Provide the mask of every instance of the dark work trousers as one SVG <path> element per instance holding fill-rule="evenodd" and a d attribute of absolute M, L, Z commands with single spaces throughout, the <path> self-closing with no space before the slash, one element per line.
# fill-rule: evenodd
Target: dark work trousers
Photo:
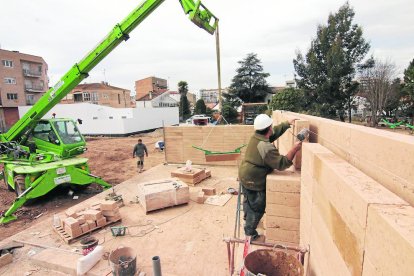
<path fill-rule="evenodd" d="M 243 192 L 244 196 L 243 205 L 245 223 L 244 230 L 246 236 L 257 236 L 258 234 L 256 229 L 259 223 L 265 212 L 266 202 L 266 191 L 255 191 L 247 189 L 243 187 Z"/>

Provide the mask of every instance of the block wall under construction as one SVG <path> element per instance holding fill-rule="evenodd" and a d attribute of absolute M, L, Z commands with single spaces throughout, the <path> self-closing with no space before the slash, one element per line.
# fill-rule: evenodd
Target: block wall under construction
<path fill-rule="evenodd" d="M 300 245 L 310 249 L 308 273 L 314 275 L 414 275 L 414 215 L 412 185 L 414 180 L 412 176 L 414 145 L 412 137 L 385 131 L 299 114 L 275 111 L 273 116 L 275 123 L 294 117 L 309 121 L 309 128 L 316 134 L 311 135 L 311 143 L 305 143 L 302 148 L 300 198 Z M 276 176 L 269 175 L 268 179 Z M 295 180 L 293 175 L 291 181 Z"/>
<path fill-rule="evenodd" d="M 165 127 L 166 159 L 167 163 L 184 163 L 188 160 L 191 160 L 193 164 L 220 165 L 237 165 L 238 160 L 228 161 L 224 161 L 206 162 L 204 152 L 196 149 L 191 146 L 196 146 L 211 151 L 226 152 L 230 152 L 243 145 L 247 144 L 254 131 L 252 126 L 238 125 L 225 125 L 223 126 L 179 126 Z M 244 156 L 245 147 L 243 148 L 239 160 Z"/>

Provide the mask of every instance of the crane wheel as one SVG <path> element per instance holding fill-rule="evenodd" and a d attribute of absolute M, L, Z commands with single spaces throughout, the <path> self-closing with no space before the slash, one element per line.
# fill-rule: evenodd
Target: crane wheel
<path fill-rule="evenodd" d="M 25 190 L 26 189 L 25 184 L 25 176 L 23 175 L 16 175 L 14 178 L 15 189 L 17 196 L 20 196 Z"/>

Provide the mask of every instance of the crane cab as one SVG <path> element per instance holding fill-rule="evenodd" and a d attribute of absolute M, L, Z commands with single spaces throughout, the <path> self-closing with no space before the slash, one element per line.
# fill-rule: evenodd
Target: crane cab
<path fill-rule="evenodd" d="M 32 139 L 35 145 L 36 149 L 48 152 L 52 152 L 66 158 L 82 154 L 86 150 L 84 137 L 80 133 L 78 128 L 74 121 L 70 119 L 43 119 L 38 121 L 31 134 Z"/>

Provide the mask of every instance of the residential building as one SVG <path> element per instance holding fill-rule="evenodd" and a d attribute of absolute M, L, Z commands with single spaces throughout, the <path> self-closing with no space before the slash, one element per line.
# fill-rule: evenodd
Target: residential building
<path fill-rule="evenodd" d="M 33 105 L 48 89 L 48 83 L 49 83 L 47 75 L 48 68 L 47 64 L 42 57 L 21 53 L 17 51 L 11 51 L 0 49 L 0 129 L 4 131 L 10 128 L 13 124 L 19 120 L 18 106 Z"/>
<path fill-rule="evenodd" d="M 149 92 L 155 93 L 164 92 L 168 90 L 168 87 L 167 80 L 155 77 L 152 77 L 154 76 L 139 80 L 138 79 L 135 83 L 136 98 L 137 100 L 142 98 L 147 95 L 148 95 Z"/>
<path fill-rule="evenodd" d="M 195 107 L 197 99 L 195 94 L 189 92 L 188 94 L 187 92 L 187 98 L 191 107 Z"/>
<path fill-rule="evenodd" d="M 128 108 L 132 106 L 131 99 L 130 90 L 109 85 L 107 82 L 103 82 L 99 83 L 87 83 L 81 84 L 77 86 L 61 100 L 61 104 L 85 103 L 89 103 L 112 107 L 117 108 Z"/>
<path fill-rule="evenodd" d="M 162 91 L 160 92 L 150 92 L 140 98 L 137 98 L 136 104 L 137 108 L 154 108 L 173 107 L 177 107 L 179 106 L 179 102 L 174 99 L 174 98 L 170 96 L 170 91 Z"/>

